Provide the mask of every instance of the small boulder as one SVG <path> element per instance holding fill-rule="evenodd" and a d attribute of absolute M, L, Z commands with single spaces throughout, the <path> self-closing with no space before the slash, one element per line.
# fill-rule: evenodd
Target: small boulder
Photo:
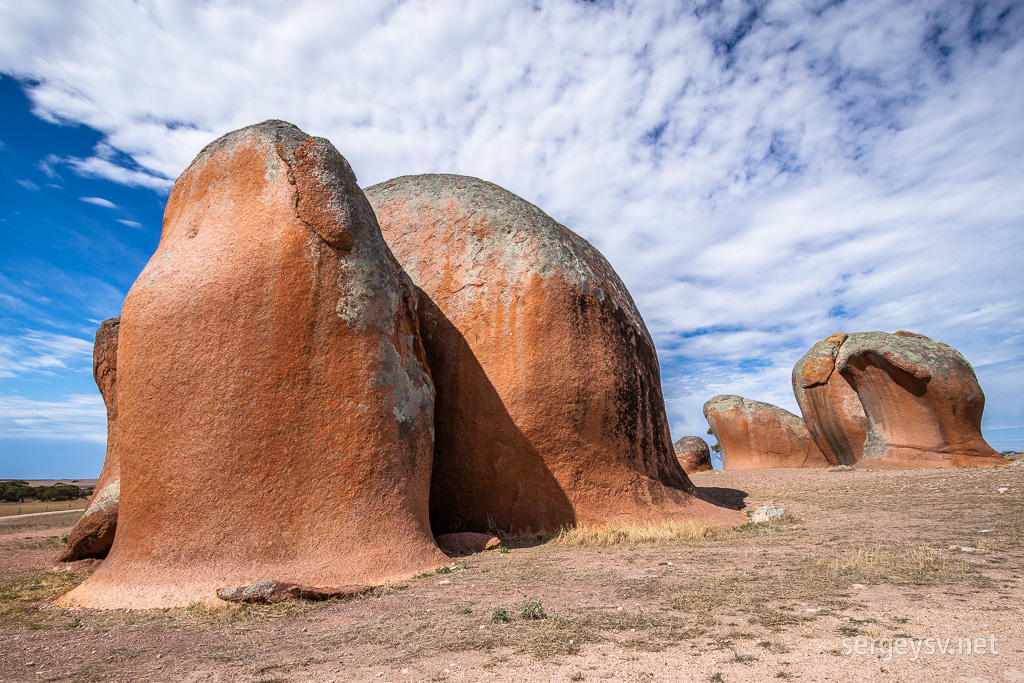
<path fill-rule="evenodd" d="M 760 507 L 754 510 L 750 518 L 750 523 L 762 523 L 767 522 L 773 519 L 781 517 L 786 514 L 786 510 L 778 506 L 770 505 Z"/>
<path fill-rule="evenodd" d="M 488 534 L 469 532 L 457 532 L 437 536 L 435 540 L 442 551 L 449 556 L 457 556 L 473 554 L 500 547 L 501 543 L 499 538 Z"/>
<path fill-rule="evenodd" d="M 684 436 L 673 444 L 675 454 L 684 471 L 688 474 L 706 471 L 714 469 L 711 460 L 709 447 L 706 441 L 698 436 Z"/>
<path fill-rule="evenodd" d="M 745 470 L 787 468 L 822 468 L 837 464 L 829 462 L 815 444 L 802 420 L 788 411 L 773 405 L 732 395 L 718 395 L 704 404 L 704 414 L 720 445 L 724 470 Z"/>

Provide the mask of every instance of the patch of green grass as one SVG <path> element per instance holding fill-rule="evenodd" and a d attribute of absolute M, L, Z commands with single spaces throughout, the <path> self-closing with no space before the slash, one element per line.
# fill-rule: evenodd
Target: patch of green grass
<path fill-rule="evenodd" d="M 520 618 L 528 620 L 538 620 L 547 618 L 547 615 L 540 600 L 530 600 L 526 595 L 520 603 L 519 614 Z"/>
<path fill-rule="evenodd" d="M 503 607 L 496 607 L 493 611 L 491 617 L 492 622 L 497 623 L 508 623 L 511 619 L 508 610 Z"/>

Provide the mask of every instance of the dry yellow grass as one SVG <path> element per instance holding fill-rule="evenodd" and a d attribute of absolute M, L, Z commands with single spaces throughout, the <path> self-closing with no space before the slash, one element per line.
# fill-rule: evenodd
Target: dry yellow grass
<path fill-rule="evenodd" d="M 84 510 L 88 504 L 88 499 L 84 498 L 73 501 L 53 502 L 0 503 L 0 517 L 46 512 L 74 510 Z"/>
<path fill-rule="evenodd" d="M 226 603 L 222 601 L 207 603 L 196 603 L 185 608 L 162 610 L 151 615 L 156 619 L 176 628 L 224 630 L 234 632 L 243 632 L 251 629 L 264 622 L 305 614 L 315 609 L 316 605 L 303 601 L 293 601 L 270 605 Z"/>
<path fill-rule="evenodd" d="M 549 541 L 554 546 L 597 548 L 628 547 L 648 547 L 662 545 L 699 545 L 709 541 L 723 538 L 730 530 L 722 527 L 713 527 L 695 521 L 665 522 L 648 525 L 601 526 L 581 527 L 563 530 Z"/>
<path fill-rule="evenodd" d="M 824 579 L 869 583 L 885 582 L 896 585 L 929 585 L 960 579 L 970 571 L 970 565 L 961 558 L 947 555 L 936 549 L 925 546 L 898 544 L 875 543 L 856 547 L 852 552 L 839 557 L 814 558 L 809 563 L 810 568 Z"/>
<path fill-rule="evenodd" d="M 58 513 L 41 515 L 30 515 L 0 516 L 0 535 L 16 534 L 20 533 L 53 530 L 74 526 L 82 516 L 82 510 L 72 510 Z"/>
<path fill-rule="evenodd" d="M 47 572 L 32 576 L 6 580 L 0 583 L 0 625 L 30 626 L 43 624 L 49 625 L 63 619 L 64 613 L 56 611 L 46 611 L 40 609 L 81 583 L 91 572 L 80 574 L 60 574 Z"/>

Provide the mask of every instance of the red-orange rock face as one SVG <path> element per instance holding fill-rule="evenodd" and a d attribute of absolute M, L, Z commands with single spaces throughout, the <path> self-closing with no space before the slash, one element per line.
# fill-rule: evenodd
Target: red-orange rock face
<path fill-rule="evenodd" d="M 214 598 L 217 588 L 269 581 L 315 587 L 371 584 L 417 572 L 445 562 L 430 533 L 428 510 L 434 394 L 418 338 L 414 291 L 384 243 L 371 210 L 346 161 L 326 140 L 309 137 L 289 123 L 270 121 L 226 135 L 206 148 L 176 182 L 168 201 L 159 247 L 125 299 L 119 331 L 117 390 L 121 491 L 116 538 L 105 563 L 91 578 L 59 601 L 64 606 L 148 608 L 182 605 Z"/>
<path fill-rule="evenodd" d="M 686 473 L 691 474 L 704 471 L 712 470 L 713 466 L 710 457 L 710 448 L 705 440 L 697 436 L 685 436 L 673 444 L 675 454 L 680 464 Z"/>
<path fill-rule="evenodd" d="M 110 550 L 116 531 L 120 485 L 120 467 L 118 451 L 117 368 L 117 357 L 119 318 L 111 318 L 103 322 L 96 332 L 93 359 L 93 375 L 105 404 L 107 416 L 107 446 L 104 464 L 88 507 L 69 535 L 69 542 L 58 559 L 63 563 L 89 558 L 104 558 Z"/>
<path fill-rule="evenodd" d="M 428 175 L 397 178 L 365 190 L 392 251 L 421 289 L 420 324 L 437 393 L 436 449 L 431 494 L 431 518 L 435 533 L 497 529 L 515 532 L 553 532 L 564 526 L 690 518 L 738 524 L 741 515 L 701 500 L 672 452 L 654 346 L 628 292 L 607 262 L 591 245 L 524 200 L 492 184 L 464 176 Z"/>
<path fill-rule="evenodd" d="M 848 335 L 839 332 L 816 344 L 794 365 L 792 376 L 793 389 L 807 428 L 818 447 L 830 462 L 851 466 L 860 459 L 867 432 L 867 419 L 857 394 L 843 375 L 835 371 L 835 359 Z"/>
<path fill-rule="evenodd" d="M 724 470 L 738 470 L 827 467 L 837 463 L 829 462 L 815 444 L 803 422 L 799 417 L 777 406 L 732 395 L 718 395 L 704 404 L 704 414 L 720 445 Z"/>
<path fill-rule="evenodd" d="M 901 331 L 894 334 L 879 332 L 852 333 L 840 346 L 834 366 L 855 390 L 865 411 L 868 424 L 867 435 L 857 468 L 913 468 L 1006 465 L 1006 460 L 984 441 L 980 427 L 984 404 L 984 396 L 972 367 L 962 355 L 947 345 L 930 338 Z"/>

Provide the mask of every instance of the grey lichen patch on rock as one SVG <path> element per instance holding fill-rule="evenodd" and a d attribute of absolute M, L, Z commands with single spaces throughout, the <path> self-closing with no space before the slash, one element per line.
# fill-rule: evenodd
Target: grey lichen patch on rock
<path fill-rule="evenodd" d="M 745 412 L 750 413 L 755 404 L 760 404 L 759 402 L 749 400 L 737 395 L 716 395 L 704 404 L 704 412 L 706 416 L 710 407 L 714 406 L 722 411 L 726 411 L 734 409 L 740 409 Z"/>
<path fill-rule="evenodd" d="M 239 146 L 248 145 L 255 139 L 266 139 L 281 144 L 285 151 L 284 158 L 291 166 L 294 162 L 294 150 L 310 137 L 292 124 L 284 121 L 271 119 L 224 135 L 205 146 L 192 162 L 182 175 L 186 174 L 193 168 L 206 164 L 213 155 L 221 150 L 226 150 L 230 156 Z M 265 166 L 268 172 L 272 172 L 275 178 L 278 171 L 273 146 L 266 150 Z"/>
<path fill-rule="evenodd" d="M 494 184 L 473 177 L 448 174 L 426 174 L 417 176 L 403 176 L 366 188 L 366 193 L 379 208 L 390 201 L 429 202 L 433 207 L 462 206 L 469 220 L 461 225 L 457 221 L 435 226 L 439 230 L 458 232 L 457 239 L 449 242 L 459 246 L 461 253 L 444 252 L 443 258 L 465 262 L 464 274 L 452 292 L 466 297 L 485 296 L 496 298 L 508 307 L 516 302 L 505 294 L 516 284 L 536 274 L 544 280 L 558 278 L 602 302 L 609 298 L 614 307 L 623 309 L 632 322 L 650 336 L 627 288 L 601 253 L 584 239 L 556 221 L 535 205 Z M 406 268 L 415 284 L 422 286 L 422 275 L 419 264 L 407 263 Z M 482 239 L 475 231 L 476 227 L 484 229 Z M 495 270 L 503 274 L 503 278 L 494 277 Z M 497 263 L 497 269 L 484 265 Z"/>
<path fill-rule="evenodd" d="M 274 183 L 275 180 L 280 167 L 279 160 L 276 154 L 271 154 L 268 152 L 265 158 L 265 169 L 264 180 L 268 186 Z"/>
<path fill-rule="evenodd" d="M 242 594 L 245 599 L 254 599 L 266 596 L 272 591 L 275 586 L 275 581 L 265 580 L 256 583 L 243 589 Z"/>
<path fill-rule="evenodd" d="M 749 416 L 760 415 L 771 415 L 796 428 L 801 429 L 805 426 L 802 418 L 785 409 L 775 405 L 746 398 L 736 395 L 717 395 L 705 403 L 704 408 L 705 418 L 713 408 L 718 414 L 725 413 L 737 408 Z M 715 426 L 710 425 L 714 431 Z"/>
<path fill-rule="evenodd" d="M 120 485 L 119 479 L 106 486 L 92 502 L 82 517 L 86 517 L 101 512 L 114 505 L 117 505 L 119 501 Z"/>
<path fill-rule="evenodd" d="M 402 363 L 403 357 L 389 340 L 385 338 L 380 343 L 381 359 L 381 369 L 376 372 L 373 382 L 373 387 L 384 387 L 390 390 L 385 401 L 398 422 L 409 422 L 424 416 L 432 424 L 432 407 L 434 403 L 434 392 L 433 385 L 423 366 L 417 362 Z"/>
<path fill-rule="evenodd" d="M 338 300 L 335 313 L 350 326 L 361 328 L 373 325 L 385 331 L 390 331 L 393 327 L 395 315 L 398 313 L 401 303 L 400 293 L 395 285 L 393 273 L 385 273 L 381 263 L 365 258 L 361 249 L 357 248 L 341 260 L 341 272 L 338 279 Z"/>
<path fill-rule="evenodd" d="M 959 364 L 973 373 L 973 368 L 964 356 L 955 349 L 929 337 L 890 334 L 883 332 L 874 331 L 850 334 L 846 342 L 842 346 L 836 359 L 836 367 L 841 373 L 853 359 L 866 354 L 880 357 L 895 367 L 911 375 L 917 379 L 926 381 L 950 364 Z"/>
<path fill-rule="evenodd" d="M 218 589 L 217 594 L 218 598 L 228 601 L 235 601 L 238 595 L 240 589 L 237 587 L 226 587 L 224 588 Z"/>

